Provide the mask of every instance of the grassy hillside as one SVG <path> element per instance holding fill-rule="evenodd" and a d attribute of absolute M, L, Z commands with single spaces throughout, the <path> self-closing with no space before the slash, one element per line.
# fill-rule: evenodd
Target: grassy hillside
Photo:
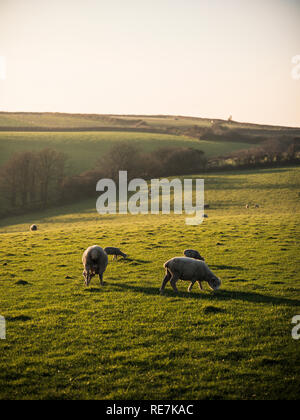
<path fill-rule="evenodd" d="M 214 156 L 245 148 L 249 148 L 251 145 L 246 143 L 228 142 L 201 141 L 184 136 L 168 135 L 164 134 L 148 133 L 116 132 L 63 132 L 59 133 L 13 132 L 0 132 L 0 166 L 6 162 L 14 153 L 24 151 L 34 151 L 49 147 L 63 152 L 67 154 L 69 158 L 68 164 L 69 168 L 69 173 L 76 174 L 92 168 L 96 160 L 98 159 L 116 142 L 128 141 L 140 146 L 144 151 L 150 151 L 160 147 L 173 146 L 179 146 L 190 147 L 204 151 L 208 157 Z"/>
<path fill-rule="evenodd" d="M 186 227 L 183 216 L 174 215 L 142 216 L 97 215 L 94 209 L 95 201 L 79 204 L 25 217 L 8 219 L 0 223 L 1 250 L 0 293 L 0 313 L 7 318 L 7 340 L 0 341 L 0 398 L 22 398 L 185 399 L 239 398 L 250 399 L 295 399 L 299 397 L 300 375 L 299 342 L 291 338 L 292 317 L 300 313 L 299 248 L 300 168 L 205 175 L 206 201 L 211 207 L 203 224 L 197 227 Z M 175 296 L 169 285 L 163 297 L 158 292 L 164 273 L 162 266 L 166 260 L 181 253 L 187 246 L 199 249 L 214 272 L 222 278 L 222 289 L 215 294 L 207 289 L 201 293 L 196 286 L 191 294 L 186 293 L 188 282 L 179 282 L 180 293 Z M 95 278 L 89 288 L 83 287 L 81 255 L 85 247 L 94 244 L 120 246 L 129 256 L 128 260 L 109 263 L 105 277 L 105 286 L 101 288 Z M 27 228 L 34 222 L 39 224 L 39 231 L 31 234 Z M 245 203 L 251 203 L 251 209 L 245 209 Z M 260 203 L 260 209 L 253 208 L 254 203 Z"/>
<path fill-rule="evenodd" d="M 10 113 L 0 112 L 0 167 L 15 152 L 40 149 L 46 147 L 54 148 L 64 152 L 69 156 L 69 173 L 78 173 L 84 170 L 91 169 L 96 159 L 108 150 L 112 143 L 119 141 L 130 141 L 140 145 L 145 151 L 166 146 L 182 146 L 191 147 L 203 150 L 208 157 L 227 155 L 239 150 L 254 147 L 267 140 L 277 139 L 288 144 L 300 135 L 300 129 L 295 128 L 279 127 L 181 116 L 108 115 L 86 114 L 30 113 Z"/>
<path fill-rule="evenodd" d="M 209 118 L 202 118 L 182 116 L 154 115 L 112 115 L 90 114 L 43 113 L 14 113 L 0 112 L 0 128 L 5 127 L 15 128 L 22 127 L 59 128 L 63 129 L 68 128 L 114 127 L 119 128 L 126 127 L 139 128 L 164 128 L 173 127 L 184 128 L 196 126 L 203 127 L 210 127 L 213 121 L 218 123 L 222 123 L 230 127 L 243 128 L 250 130 L 269 130 L 274 132 L 283 130 L 287 131 L 292 129 L 285 127 L 254 124 L 238 122 L 233 122 L 229 123 L 223 120 L 213 120 Z"/>

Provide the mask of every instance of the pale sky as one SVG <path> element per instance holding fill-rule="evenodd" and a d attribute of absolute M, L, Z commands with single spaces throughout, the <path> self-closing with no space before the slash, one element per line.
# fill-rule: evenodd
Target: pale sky
<path fill-rule="evenodd" d="M 292 58 L 300 53 L 300 0 L 73 0 L 0 0 L 0 94 L 0 111 L 36 111 L 115 114 L 163 114 L 186 115 L 213 118 L 227 118 L 231 113 L 234 120 L 300 127 L 300 81 L 292 78 Z"/>

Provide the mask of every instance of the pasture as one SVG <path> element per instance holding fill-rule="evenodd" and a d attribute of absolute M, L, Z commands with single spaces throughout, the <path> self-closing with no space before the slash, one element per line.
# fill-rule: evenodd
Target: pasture
<path fill-rule="evenodd" d="M 95 200 L 55 209 L 42 213 L 8 219 L 0 221 L 0 314 L 7 319 L 7 340 L 0 340 L 0 398 L 18 399 L 237 399 L 299 399 L 300 375 L 300 342 L 291 339 L 292 317 L 300 313 L 299 249 L 300 171 L 298 167 L 235 173 L 205 175 L 206 203 L 210 204 L 208 218 L 199 226 L 185 226 L 184 215 L 113 215 L 99 216 L 95 211 Z M 222 279 L 222 289 L 214 294 L 206 285 L 203 293 L 195 285 L 192 294 L 187 293 L 188 282 L 178 282 L 179 294 L 175 295 L 168 284 L 165 295 L 160 296 L 159 289 L 164 274 L 163 263 L 175 255 L 182 255 L 184 248 L 195 248 L 199 250 L 212 270 Z M 105 285 L 101 288 L 96 278 L 88 289 L 83 286 L 81 256 L 84 249 L 93 244 L 119 247 L 128 254 L 128 259 L 115 262 L 111 258 L 104 277 Z M 38 232 L 28 232 L 32 222 L 39 226 Z"/>
<path fill-rule="evenodd" d="M 215 156 L 229 153 L 237 150 L 246 149 L 252 146 L 251 144 L 239 142 L 225 142 L 198 140 L 185 136 L 166 134 L 124 132 L 0 132 L 0 168 L 15 152 L 32 151 L 37 151 L 47 148 L 51 148 L 61 152 L 65 153 L 68 158 L 67 165 L 69 174 L 78 174 L 84 171 L 92 169 L 98 159 L 104 155 L 116 142 L 129 142 L 139 147 L 146 152 L 154 150 L 163 147 L 188 147 L 204 151 L 207 157 Z"/>
<path fill-rule="evenodd" d="M 109 127 L 114 128 L 131 128 L 168 129 L 173 128 L 184 129 L 190 127 L 210 127 L 215 122 L 224 124 L 230 128 L 243 128 L 249 130 L 266 130 L 270 133 L 287 133 L 292 129 L 285 127 L 255 124 L 233 121 L 229 123 L 225 120 L 184 116 L 164 115 L 123 115 L 101 114 L 80 114 L 41 112 L 42 113 L 34 112 L 0 112 L 0 129 L 4 127 L 10 129 L 30 128 L 63 129 L 74 128 L 72 129 L 105 128 Z M 298 133 L 300 129 L 295 129 Z"/>

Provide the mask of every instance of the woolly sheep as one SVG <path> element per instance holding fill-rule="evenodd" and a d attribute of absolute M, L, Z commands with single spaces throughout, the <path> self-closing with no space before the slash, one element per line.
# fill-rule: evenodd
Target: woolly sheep
<path fill-rule="evenodd" d="M 108 247 L 104 248 L 104 252 L 105 251 L 107 255 L 113 255 L 116 260 L 118 256 L 122 256 L 123 258 L 127 258 L 127 255 L 122 252 L 119 248 L 113 247 Z"/>
<path fill-rule="evenodd" d="M 205 261 L 205 260 L 200 254 L 198 251 L 191 249 L 186 249 L 184 252 L 184 256 L 195 259 L 203 261 Z"/>
<path fill-rule="evenodd" d="M 203 290 L 202 284 L 203 280 L 207 282 L 211 289 L 216 290 L 220 288 L 221 284 L 221 280 L 213 274 L 205 262 L 186 257 L 175 257 L 168 261 L 163 265 L 166 270 L 166 274 L 163 280 L 160 291 L 162 294 L 166 285 L 169 281 L 174 291 L 177 293 L 178 291 L 176 284 L 179 279 L 184 280 L 190 281 L 191 283 L 188 288 L 188 292 L 191 292 L 193 286 L 195 282 L 198 282 L 200 290 Z"/>
<path fill-rule="evenodd" d="M 31 224 L 30 231 L 37 231 L 37 225 L 33 224 L 32 226 Z"/>
<path fill-rule="evenodd" d="M 103 275 L 105 271 L 108 264 L 108 256 L 100 246 L 95 245 L 88 248 L 83 254 L 82 260 L 84 267 L 83 275 L 86 286 L 89 286 L 92 278 L 98 273 L 100 280 L 100 284 L 103 285 Z"/>

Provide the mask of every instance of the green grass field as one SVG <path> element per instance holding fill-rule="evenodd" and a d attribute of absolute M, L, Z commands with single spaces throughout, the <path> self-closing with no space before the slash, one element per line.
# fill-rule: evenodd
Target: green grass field
<path fill-rule="evenodd" d="M 143 150 L 147 152 L 162 147 L 188 147 L 203 150 L 208 157 L 225 154 L 234 151 L 251 147 L 249 143 L 229 142 L 219 142 L 199 140 L 183 136 L 149 133 L 117 132 L 50 132 L 43 133 L 29 132 L 0 132 L 0 166 L 4 164 L 14 153 L 25 151 L 36 151 L 48 147 L 65 153 L 68 157 L 68 172 L 72 174 L 77 174 L 87 170 L 92 169 L 96 161 L 107 152 L 114 143 L 119 142 L 130 142 L 138 146 Z"/>
<path fill-rule="evenodd" d="M 206 201 L 211 207 L 203 224 L 197 227 L 185 226 L 184 216 L 172 215 L 124 216 L 116 215 L 98 216 L 94 209 L 95 200 L 27 216 L 2 220 L 0 226 L 1 249 L 0 294 L 0 313 L 7 319 L 7 340 L 0 340 L 0 398 L 129 399 L 299 399 L 300 375 L 300 342 L 291 339 L 292 317 L 300 313 L 299 248 L 300 168 L 205 175 Z M 164 274 L 163 263 L 173 256 L 180 255 L 187 246 L 198 249 L 214 272 L 221 277 L 223 283 L 220 291 L 214 293 L 207 288 L 203 293 L 195 286 L 191 294 L 186 293 L 188 282 L 179 282 L 179 294 L 175 295 L 168 284 L 166 294 L 162 296 L 158 292 Z M 128 260 L 110 261 L 105 276 L 105 286 L 101 287 L 95 278 L 89 288 L 83 287 L 81 255 L 86 247 L 93 244 L 120 246 L 129 256 Z M 37 233 L 28 232 L 31 222 L 40 225 Z M 245 209 L 245 203 L 251 203 L 251 209 Z M 252 208 L 255 203 L 260 205 L 259 209 Z"/>
<path fill-rule="evenodd" d="M 57 128 L 65 129 L 66 128 L 117 127 L 135 127 L 165 129 L 171 127 L 184 128 L 196 126 L 205 127 L 210 127 L 213 120 L 214 121 L 225 123 L 228 127 L 245 128 L 249 130 L 259 130 L 264 129 L 274 133 L 280 131 L 289 131 L 288 127 L 273 126 L 254 124 L 239 122 L 232 122 L 228 124 L 226 120 L 214 120 L 210 118 L 203 118 L 183 116 L 165 115 L 116 115 L 94 114 L 78 114 L 58 113 L 0 112 L 0 127 L 16 128 L 23 127 L 35 127 L 52 129 Z"/>

